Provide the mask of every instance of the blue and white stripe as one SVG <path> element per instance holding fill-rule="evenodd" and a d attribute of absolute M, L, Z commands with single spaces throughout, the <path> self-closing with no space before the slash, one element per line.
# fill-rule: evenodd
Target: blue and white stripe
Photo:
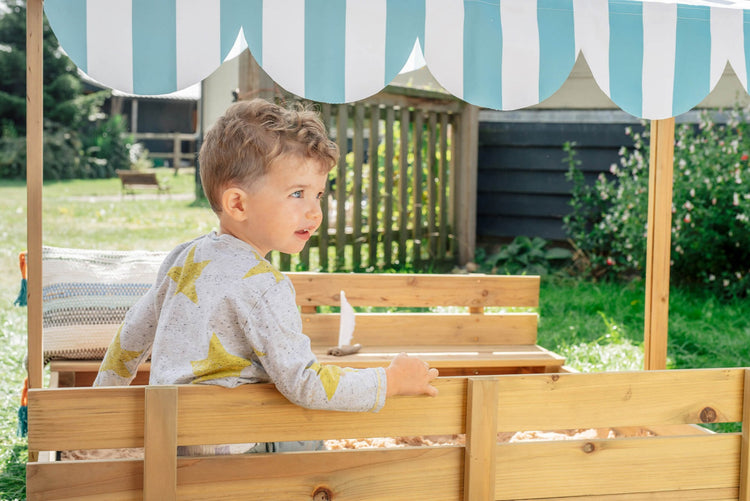
<path fill-rule="evenodd" d="M 161 94 L 184 88 L 205 78 L 226 59 L 239 37 L 243 37 L 256 59 L 278 84 L 301 97 L 327 102 L 350 102 L 365 98 L 383 89 L 402 68 L 418 39 L 431 72 L 448 91 L 471 103 L 499 110 L 517 109 L 537 104 L 552 95 L 567 78 L 579 53 L 583 54 L 600 88 L 623 110 L 642 118 L 663 118 L 678 115 L 693 108 L 714 88 L 728 62 L 747 91 L 750 62 L 750 2 L 744 0 L 257 0 L 45 0 L 48 17 L 64 49 L 82 70 L 108 86 L 135 94 Z"/>

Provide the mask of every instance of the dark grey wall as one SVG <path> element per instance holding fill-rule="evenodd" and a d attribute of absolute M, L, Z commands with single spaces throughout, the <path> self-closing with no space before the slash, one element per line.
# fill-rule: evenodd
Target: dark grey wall
<path fill-rule="evenodd" d="M 564 178 L 568 167 L 564 162 L 563 144 L 568 141 L 576 143 L 577 158 L 582 162 L 580 166 L 587 180 L 592 183 L 600 172 L 608 172 L 611 164 L 619 161 L 618 151 L 623 145 L 632 146 L 632 139 L 624 132 L 627 125 L 638 131 L 643 129 L 639 122 L 622 113 L 602 112 L 587 112 L 582 116 L 573 112 L 539 114 L 518 112 L 504 120 L 504 114 L 496 113 L 489 117 L 480 115 L 478 163 L 477 230 L 478 242 L 510 238 L 521 235 L 532 237 L 537 236 L 550 240 L 566 240 L 562 219 L 569 211 L 571 184 Z"/>

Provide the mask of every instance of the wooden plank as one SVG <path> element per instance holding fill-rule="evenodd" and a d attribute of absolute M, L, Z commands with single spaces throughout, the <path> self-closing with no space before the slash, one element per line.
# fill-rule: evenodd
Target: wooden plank
<path fill-rule="evenodd" d="M 750 501 L 750 485 L 747 484 L 750 482 L 750 369 L 744 369 L 744 379 L 742 413 L 742 436 L 741 447 L 740 470 L 740 489 L 738 497 L 740 501 Z"/>
<path fill-rule="evenodd" d="M 318 245 L 319 249 L 319 265 L 320 269 L 327 271 L 329 267 L 328 258 L 329 223 L 329 195 L 327 192 L 321 204 L 322 216 L 322 220 L 321 225 L 317 233 L 319 237 Z M 331 115 L 331 105 L 328 103 L 321 103 L 321 111 L 326 128 L 330 131 Z"/>
<path fill-rule="evenodd" d="M 409 169 L 408 165 L 409 143 L 409 130 L 410 114 L 408 108 L 402 107 L 400 111 L 400 133 L 399 144 L 400 148 L 399 159 L 398 183 L 399 193 L 399 235 L 398 258 L 399 265 L 403 268 L 406 263 L 406 248 L 408 221 L 408 189 Z"/>
<path fill-rule="evenodd" d="M 380 116 L 378 104 L 374 104 L 370 108 L 369 137 L 369 198 L 368 202 L 369 206 L 368 222 L 369 236 L 368 240 L 369 244 L 368 249 L 368 266 L 374 268 L 378 266 L 378 249 L 379 225 L 378 218 L 380 203 L 379 168 L 379 132 Z M 386 194 L 390 197 L 390 191 Z"/>
<path fill-rule="evenodd" d="M 726 369 L 718 370 L 696 369 L 649 372 L 633 372 L 586 374 L 564 374 L 529 376 L 507 376 L 500 379 L 500 411 L 498 427 L 500 431 L 541 430 L 700 423 L 713 422 L 734 422 L 742 420 L 743 369 Z"/>
<path fill-rule="evenodd" d="M 463 447 L 436 447 L 383 450 L 336 451 L 312 454 L 294 453 L 181 460 L 178 475 L 178 494 L 181 501 L 200 501 L 212 498 L 218 490 L 225 499 L 246 499 L 251 492 L 253 499 L 329 499 L 370 500 L 381 499 L 409 501 L 426 499 L 452 501 L 461 498 Z M 313 493 L 324 489 L 332 495 L 328 498 L 313 498 Z"/>
<path fill-rule="evenodd" d="M 587 495 L 579 497 L 545 497 L 542 501 L 570 501 L 576 499 L 581 499 L 587 501 L 642 501 L 646 500 L 653 501 L 736 501 L 737 497 L 737 488 L 718 488 L 716 489 L 703 489 L 685 490 L 681 489 L 670 491 L 661 491 L 654 493 L 619 494 L 605 495 Z M 517 501 L 532 501 L 528 499 L 518 499 Z M 541 498 L 536 498 L 536 501 L 541 501 Z"/>
<path fill-rule="evenodd" d="M 430 258 L 434 260 L 437 256 L 437 233 L 436 235 L 437 193 L 436 178 L 438 175 L 437 168 L 438 164 L 436 155 L 437 143 L 437 116 L 435 112 L 428 113 L 428 124 L 427 128 L 428 140 L 426 165 L 427 167 L 427 198 L 428 202 L 427 215 L 427 245 Z"/>
<path fill-rule="evenodd" d="M 103 499 L 119 501 L 143 501 L 143 461 L 131 459 L 116 459 L 118 460 L 93 462 L 85 461 L 71 461 L 27 464 L 27 479 L 26 492 L 28 501 L 54 500 L 61 501 L 76 501 L 89 500 L 94 501 Z"/>
<path fill-rule="evenodd" d="M 150 386 L 145 389 L 144 457 L 144 501 L 172 501 L 177 499 L 176 493 L 177 443 L 177 386 Z"/>
<path fill-rule="evenodd" d="M 642 496 L 636 499 L 662 499 L 658 494 L 664 491 L 694 490 L 707 489 L 736 490 L 738 485 L 740 437 L 735 434 L 667 438 L 657 437 L 605 440 L 581 440 L 509 443 L 497 445 L 496 500 L 509 500 L 575 496 L 579 497 L 628 494 Z"/>
<path fill-rule="evenodd" d="M 454 114 L 451 116 L 450 127 L 451 149 L 451 160 L 449 168 L 449 192 L 450 190 L 448 220 L 451 228 L 450 251 L 451 255 L 455 258 L 458 254 L 458 239 L 456 233 L 456 229 L 459 223 L 457 206 L 458 196 L 458 172 L 460 169 L 460 142 L 461 114 Z"/>
<path fill-rule="evenodd" d="M 447 140 L 448 118 L 447 113 L 440 113 L 439 149 L 438 174 L 439 198 L 438 204 L 439 208 L 438 239 L 438 252 L 437 256 L 439 260 L 445 259 L 446 255 L 449 229 L 448 226 L 448 215 L 449 211 L 448 200 L 449 180 L 447 152 Z M 451 192 L 451 198 L 454 193 Z"/>
<path fill-rule="evenodd" d="M 27 103 L 26 127 L 27 203 L 27 289 L 28 375 L 30 388 L 41 388 L 43 384 L 42 309 L 42 226 L 43 131 L 43 0 L 31 0 L 27 2 L 26 19 L 26 34 L 27 38 L 26 57 L 26 81 Z"/>
<path fill-rule="evenodd" d="M 649 193 L 647 235 L 646 288 L 644 342 L 644 366 L 645 370 L 665 369 L 667 356 L 668 310 L 671 242 L 672 193 L 674 146 L 674 118 L 660 120 L 653 120 L 651 130 L 649 172 Z"/>
<path fill-rule="evenodd" d="M 283 441 L 342 438 L 455 434 L 464 433 L 466 380 L 461 378 L 440 378 L 435 384 L 440 392 L 440 398 L 422 397 L 391 397 L 384 408 L 376 413 L 357 413 L 310 410 L 292 404 L 271 385 L 245 385 L 231 389 L 201 385 L 179 386 L 178 445 L 190 445 L 210 443 L 238 443 L 262 441 Z M 212 402 L 211 408 L 206 408 L 207 398 Z"/>
<path fill-rule="evenodd" d="M 353 147 L 354 159 L 352 172 L 353 176 L 352 189 L 352 233 L 353 237 L 352 252 L 352 270 L 360 270 L 362 261 L 362 198 L 364 151 L 364 106 L 361 102 L 354 105 L 354 126 Z"/>
<path fill-rule="evenodd" d="M 477 163 L 478 133 L 478 107 L 467 104 L 464 108 L 461 119 L 461 129 L 459 133 L 460 149 L 460 158 L 457 169 L 456 188 L 456 210 L 460 212 L 456 216 L 455 232 L 458 243 L 458 262 L 462 265 L 474 260 L 476 232 Z"/>
<path fill-rule="evenodd" d="M 348 150 L 347 139 L 348 117 L 348 105 L 340 103 L 337 107 L 337 143 L 340 151 L 340 155 L 337 167 L 336 184 L 336 200 L 337 204 L 336 217 L 336 256 L 335 269 L 338 270 L 345 268 L 345 247 L 346 221 L 346 206 L 347 192 L 346 188 L 347 174 L 346 154 Z"/>
<path fill-rule="evenodd" d="M 408 342 L 410 346 L 465 345 L 472 347 L 491 345 L 535 345 L 537 338 L 537 314 L 470 315 L 465 314 L 373 313 L 358 313 L 356 317 L 356 327 L 353 340 L 366 347 L 403 345 L 405 341 L 403 333 L 410 332 Z M 303 332 L 310 337 L 313 347 L 328 347 L 336 345 L 340 320 L 339 314 L 313 314 L 302 314 Z"/>
<path fill-rule="evenodd" d="M 421 111 L 415 110 L 414 115 L 414 124 L 412 138 L 413 142 L 412 193 L 412 229 L 413 233 L 412 250 L 412 263 L 415 269 L 421 267 L 421 257 L 423 233 L 422 229 L 423 211 L 423 194 L 424 190 L 423 181 L 423 157 L 422 152 L 424 121 Z"/>
<path fill-rule="evenodd" d="M 380 306 L 405 307 L 458 306 L 477 307 L 482 306 L 537 307 L 539 298 L 539 276 L 499 276 L 472 274 L 468 275 L 452 275 L 448 281 L 443 274 L 380 274 L 376 275 L 343 273 L 323 275 L 314 273 L 300 272 L 288 274 L 296 290 L 298 305 L 329 305 L 338 306 L 340 301 L 339 290 L 345 290 L 348 301 L 354 306 Z M 325 291 L 318 280 L 326 280 Z"/>
<path fill-rule="evenodd" d="M 143 447 L 144 387 L 113 387 L 111 388 L 85 388 L 37 389 L 29 391 L 29 431 L 28 438 L 29 448 L 33 450 L 59 450 L 103 448 L 105 443 L 108 448 Z"/>
<path fill-rule="evenodd" d="M 475 349 L 457 347 L 456 345 L 442 346 L 416 347 L 412 345 L 394 345 L 392 346 L 377 346 L 362 348 L 358 353 L 345 358 L 330 356 L 323 352 L 318 354 L 318 359 L 322 364 L 344 365 L 355 368 L 378 367 L 387 367 L 396 355 L 403 352 L 420 358 L 431 366 L 440 370 L 443 375 L 489 374 L 510 373 L 560 372 L 565 358 L 534 345 L 507 345 L 487 346 Z"/>
<path fill-rule="evenodd" d="M 395 115 L 393 106 L 386 106 L 385 133 L 384 175 L 383 225 L 384 231 L 383 239 L 384 257 L 384 267 L 389 268 L 392 264 L 393 247 L 392 243 L 393 221 L 394 179 L 394 170 L 393 165 L 394 151 L 394 137 Z"/>
<path fill-rule="evenodd" d="M 495 500 L 495 487 L 494 476 L 496 472 L 498 396 L 498 383 L 497 378 L 469 378 L 467 393 L 466 445 L 464 471 L 464 500 Z"/>

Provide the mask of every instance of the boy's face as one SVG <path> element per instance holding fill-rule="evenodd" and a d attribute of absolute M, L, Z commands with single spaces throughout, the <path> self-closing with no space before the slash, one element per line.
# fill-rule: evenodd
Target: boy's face
<path fill-rule="evenodd" d="M 320 225 L 322 218 L 320 202 L 324 195 L 327 184 L 328 174 L 317 161 L 299 156 L 286 155 L 276 159 L 265 176 L 261 177 L 245 194 L 244 208 L 245 218 L 234 222 L 228 232 L 253 246 L 263 257 L 273 250 L 293 254 L 300 252 L 313 233 Z"/>

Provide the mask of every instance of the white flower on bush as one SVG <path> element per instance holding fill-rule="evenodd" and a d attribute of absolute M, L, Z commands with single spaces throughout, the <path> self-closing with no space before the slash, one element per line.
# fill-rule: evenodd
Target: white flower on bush
<path fill-rule="evenodd" d="M 716 277 L 714 276 L 716 275 L 710 274 L 708 278 L 710 282 L 711 281 L 715 281 Z"/>
<path fill-rule="evenodd" d="M 729 286 L 730 285 L 730 281 L 728 279 L 724 279 L 722 283 L 725 288 Z"/>
<path fill-rule="evenodd" d="M 739 206 L 739 196 L 737 192 L 733 193 L 733 201 L 732 205 L 735 206 Z"/>

